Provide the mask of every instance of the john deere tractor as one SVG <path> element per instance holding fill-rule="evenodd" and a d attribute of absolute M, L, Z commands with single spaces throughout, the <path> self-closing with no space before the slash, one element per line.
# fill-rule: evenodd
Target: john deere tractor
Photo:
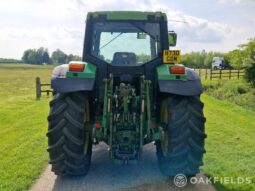
<path fill-rule="evenodd" d="M 116 12 L 90 12 L 87 16 L 82 62 L 75 61 L 55 67 L 52 75 L 51 84 L 55 94 L 50 104 L 50 108 L 48 134 L 48 150 L 53 172 L 58 175 L 86 175 L 91 165 L 92 145 L 104 141 L 109 147 L 109 157 L 115 164 L 134 164 L 138 163 L 142 155 L 143 146 L 154 141 L 159 167 L 163 174 L 170 177 L 180 173 L 191 176 L 199 172 L 199 168 L 202 164 L 202 157 L 205 152 L 204 145 L 206 136 L 204 128 L 205 118 L 203 114 L 203 104 L 200 100 L 200 96 L 203 90 L 199 76 L 192 70 L 180 64 L 180 50 L 169 50 L 169 47 L 176 45 L 177 36 L 175 32 L 168 31 L 167 16 L 161 12 Z"/>

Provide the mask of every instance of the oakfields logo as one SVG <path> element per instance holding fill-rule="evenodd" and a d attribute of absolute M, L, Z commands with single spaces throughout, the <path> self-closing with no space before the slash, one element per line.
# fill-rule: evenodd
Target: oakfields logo
<path fill-rule="evenodd" d="M 209 177 L 211 178 L 205 177 L 193 177 L 188 180 L 186 176 L 182 174 L 177 174 L 174 178 L 174 182 L 175 186 L 180 187 L 184 187 L 187 183 L 194 184 L 213 184 L 217 183 L 226 184 L 251 184 L 252 182 L 252 178 L 250 177 Z"/>
<path fill-rule="evenodd" d="M 187 177 L 185 175 L 181 174 L 177 174 L 174 178 L 174 184 L 178 187 L 184 187 L 187 183 Z"/>

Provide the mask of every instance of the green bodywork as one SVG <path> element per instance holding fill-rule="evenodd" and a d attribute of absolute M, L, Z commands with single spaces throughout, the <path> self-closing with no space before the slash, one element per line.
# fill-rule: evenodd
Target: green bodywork
<path fill-rule="evenodd" d="M 170 68 L 171 67 L 175 65 L 171 65 L 163 64 L 161 65 L 156 68 L 156 73 L 158 81 L 159 80 L 179 80 L 186 81 L 187 79 L 187 74 L 185 71 L 185 74 L 172 74 L 169 72 Z"/>
<path fill-rule="evenodd" d="M 90 63 L 84 62 L 79 62 L 79 64 L 84 64 L 85 66 L 85 68 L 83 72 L 77 72 L 69 71 L 69 68 L 68 71 L 66 73 L 66 77 L 69 78 L 80 78 L 95 79 L 96 75 L 96 66 Z"/>
<path fill-rule="evenodd" d="M 156 119 L 157 115 L 153 112 L 154 104 L 152 99 L 154 91 L 152 88 L 152 82 L 148 80 L 142 75 L 137 81 L 138 85 L 131 85 L 128 83 L 115 84 L 113 74 L 109 74 L 108 78 L 104 79 L 103 100 L 100 104 L 99 114 L 95 116 L 95 123 L 101 125 L 93 127 L 93 136 L 97 142 L 104 141 L 109 145 L 110 151 L 110 159 L 119 164 L 125 163 L 134 164 L 138 162 L 141 156 L 143 145 L 161 139 L 161 134 L 162 124 Z M 87 20 L 94 18 L 100 18 L 104 17 L 108 20 L 139 21 L 148 21 L 151 15 L 162 20 L 162 16 L 166 22 L 167 20 L 166 14 L 159 12 L 142 12 L 120 11 L 111 12 L 108 11 L 104 12 L 98 12 L 88 13 Z M 180 75 L 172 74 L 168 71 L 171 65 L 162 64 L 156 68 L 156 74 L 157 80 L 187 80 L 187 74 Z M 75 72 L 67 71 L 66 76 L 68 78 L 82 78 L 95 79 L 97 70 L 95 65 L 83 61 L 86 69 L 82 72 Z M 100 91 L 97 86 L 95 92 Z M 143 38 L 141 34 L 140 39 Z"/>
<path fill-rule="evenodd" d="M 159 17 L 163 16 L 167 22 L 167 17 L 165 13 L 159 12 L 147 12 L 129 11 L 101 11 L 103 12 L 98 12 L 88 13 L 87 19 L 89 19 L 91 16 L 96 18 L 97 17 L 102 16 L 100 15 L 106 16 L 106 19 L 109 20 L 135 20 L 139 21 L 144 20 L 148 20 L 149 15 L 150 16 L 154 16 Z"/>

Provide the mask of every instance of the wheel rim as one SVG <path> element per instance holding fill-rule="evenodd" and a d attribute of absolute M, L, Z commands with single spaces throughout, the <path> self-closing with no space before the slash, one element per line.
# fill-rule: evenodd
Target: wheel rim
<path fill-rule="evenodd" d="M 168 152 L 168 142 L 169 144 L 168 133 L 167 128 L 163 128 L 161 132 L 161 138 L 162 136 L 161 143 L 161 149 L 164 156 L 166 157 Z M 167 109 L 168 104 L 164 102 L 163 101 L 161 108 L 161 123 L 165 123 L 163 124 L 168 125 L 168 107 Z"/>

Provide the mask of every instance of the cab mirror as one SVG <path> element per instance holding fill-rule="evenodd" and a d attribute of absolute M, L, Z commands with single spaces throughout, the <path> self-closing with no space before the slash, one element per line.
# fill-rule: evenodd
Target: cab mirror
<path fill-rule="evenodd" d="M 176 46 L 177 40 L 177 34 L 173 31 L 169 31 L 168 34 L 168 38 L 169 46 Z"/>

